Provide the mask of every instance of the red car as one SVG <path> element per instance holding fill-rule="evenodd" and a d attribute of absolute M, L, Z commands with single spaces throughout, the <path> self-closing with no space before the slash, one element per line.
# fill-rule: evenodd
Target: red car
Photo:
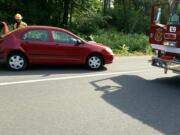
<path fill-rule="evenodd" d="M 44 26 L 28 26 L 28 27 L 14 31 L 8 34 L 0 40 L 0 64 L 6 64 L 10 69 L 18 71 L 26 69 L 29 64 L 86 64 L 89 68 L 94 69 L 100 69 L 103 65 L 112 63 L 114 55 L 111 49 L 101 44 L 94 42 L 89 42 L 84 40 L 70 32 L 64 29 L 60 28 Z"/>

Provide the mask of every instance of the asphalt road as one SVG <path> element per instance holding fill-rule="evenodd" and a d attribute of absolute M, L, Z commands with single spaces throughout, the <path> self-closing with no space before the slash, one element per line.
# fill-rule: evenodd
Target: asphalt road
<path fill-rule="evenodd" d="M 16 72 L 8 71 L 4 68 L 0 68 L 0 135 L 180 135 L 180 77 L 179 75 L 169 72 L 166 76 L 163 72 L 163 70 L 153 67 L 148 63 L 149 57 L 125 57 L 119 58 L 117 57 L 112 65 L 109 65 L 101 71 L 95 72 L 88 70 L 83 67 L 75 66 L 34 66 L 23 72 Z"/>

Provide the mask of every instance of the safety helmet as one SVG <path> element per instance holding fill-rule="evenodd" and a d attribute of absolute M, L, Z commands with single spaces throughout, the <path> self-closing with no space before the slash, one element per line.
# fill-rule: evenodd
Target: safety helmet
<path fill-rule="evenodd" d="M 22 14 L 17 13 L 15 16 L 15 20 L 22 20 L 24 18 L 20 15 Z"/>

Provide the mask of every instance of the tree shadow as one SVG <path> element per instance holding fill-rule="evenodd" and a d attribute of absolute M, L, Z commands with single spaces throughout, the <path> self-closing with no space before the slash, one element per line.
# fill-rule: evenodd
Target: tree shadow
<path fill-rule="evenodd" d="M 102 91 L 103 95 L 102 97 L 106 102 L 127 114 L 132 117 L 150 126 L 167 135 L 176 135 L 180 133 L 180 106 L 179 108 L 180 100 L 180 76 L 173 77 L 169 78 L 165 78 L 153 80 L 147 80 L 138 76 L 128 75 L 123 75 L 123 76 L 108 78 L 103 80 L 99 80 L 91 82 L 91 83 L 95 88 L 96 91 Z M 111 80 L 119 86 L 111 86 L 104 84 L 104 87 L 99 85 L 104 83 L 102 82 L 107 80 Z"/>
<path fill-rule="evenodd" d="M 93 71 L 89 69 L 85 66 L 81 65 L 34 65 L 30 66 L 27 70 L 21 71 L 11 71 L 6 68 L 6 67 L 1 65 L 0 68 L 0 76 L 15 76 L 28 75 L 26 76 L 31 75 L 40 75 L 44 77 L 51 75 L 58 74 L 62 75 L 63 74 L 80 74 L 96 72 L 102 72 L 107 70 L 106 66 L 105 68 L 104 66 L 101 70 L 97 71 Z"/>

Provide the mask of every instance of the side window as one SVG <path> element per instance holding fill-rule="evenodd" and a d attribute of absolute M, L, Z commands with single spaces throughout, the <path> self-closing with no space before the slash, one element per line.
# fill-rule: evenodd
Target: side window
<path fill-rule="evenodd" d="M 71 44 L 75 44 L 77 41 L 78 40 L 74 38 L 74 37 L 67 33 L 60 31 L 52 31 L 53 40 L 56 42 L 67 43 Z"/>
<path fill-rule="evenodd" d="M 179 24 L 180 22 L 180 3 L 174 3 L 174 6 L 173 4 L 172 8 L 169 21 L 170 24 Z"/>
<path fill-rule="evenodd" d="M 46 30 L 31 30 L 27 32 L 26 32 L 23 37 L 23 40 L 28 40 L 43 41 L 48 41 L 49 39 L 48 31 Z"/>
<path fill-rule="evenodd" d="M 169 16 L 169 9 L 170 11 L 169 6 L 168 4 L 164 4 L 166 5 L 155 6 L 154 9 L 154 20 L 156 23 L 165 24 L 168 22 Z"/>

